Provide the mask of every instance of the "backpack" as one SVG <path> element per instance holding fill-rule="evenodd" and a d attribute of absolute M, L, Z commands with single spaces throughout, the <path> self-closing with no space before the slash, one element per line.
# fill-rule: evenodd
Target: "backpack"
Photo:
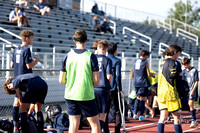
<path fill-rule="evenodd" d="M 66 113 L 62 113 L 57 116 L 55 118 L 53 122 L 53 128 L 60 129 L 58 130 L 65 131 L 69 129 L 69 119 L 67 114 Z"/>
<path fill-rule="evenodd" d="M 7 119 L 3 119 L 1 120 L 0 121 L 0 129 L 4 131 L 8 131 L 6 132 L 11 133 L 13 132 L 13 127 L 14 127 L 12 123 L 8 120 Z"/>
<path fill-rule="evenodd" d="M 53 126 L 54 120 L 57 116 L 61 114 L 62 110 L 61 106 L 59 105 L 54 105 L 50 106 L 47 106 L 45 109 L 46 114 L 47 112 L 47 118 L 46 123 L 47 121 L 50 125 L 51 123 L 51 126 Z"/>

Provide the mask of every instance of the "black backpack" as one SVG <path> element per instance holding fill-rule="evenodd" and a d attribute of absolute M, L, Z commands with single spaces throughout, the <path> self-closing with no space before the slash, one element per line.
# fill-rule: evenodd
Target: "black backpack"
<path fill-rule="evenodd" d="M 51 106 L 47 106 L 45 109 L 46 114 L 47 112 L 47 118 L 46 123 L 47 121 L 50 125 L 51 123 L 51 126 L 53 126 L 54 120 L 56 117 L 62 113 L 62 109 L 60 105 L 53 105 Z"/>
<path fill-rule="evenodd" d="M 14 127 L 12 123 L 8 120 L 7 119 L 3 119 L 1 120 L 0 121 L 0 129 L 4 131 L 8 131 L 6 132 L 11 133 L 13 132 L 13 127 Z"/>

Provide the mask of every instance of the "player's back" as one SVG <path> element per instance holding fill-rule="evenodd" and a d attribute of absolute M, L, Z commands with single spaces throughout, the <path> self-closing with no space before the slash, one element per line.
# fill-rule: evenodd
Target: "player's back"
<path fill-rule="evenodd" d="M 148 87 L 150 84 L 148 78 L 147 72 L 146 69 L 146 65 L 147 61 L 143 59 L 139 58 L 134 62 L 134 86 L 137 87 Z"/>
<path fill-rule="evenodd" d="M 22 47 L 20 46 L 16 48 L 15 48 L 12 61 L 13 61 L 14 65 L 14 75 L 17 76 L 22 74 L 31 73 L 32 73 L 32 69 L 28 69 L 26 65 L 27 64 L 32 62 L 31 52 L 29 47 L 23 46 Z"/>
<path fill-rule="evenodd" d="M 107 78 L 107 75 L 112 74 L 111 69 L 112 71 L 112 62 L 109 58 L 104 55 L 96 55 L 97 59 L 98 59 L 99 69 L 99 76 L 100 82 L 98 86 L 95 86 L 95 88 L 101 88 L 110 89 L 111 87 L 109 82 Z"/>

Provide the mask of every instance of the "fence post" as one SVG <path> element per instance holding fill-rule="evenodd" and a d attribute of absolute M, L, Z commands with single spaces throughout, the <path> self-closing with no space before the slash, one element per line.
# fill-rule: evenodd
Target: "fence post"
<path fill-rule="evenodd" d="M 125 70 L 126 70 L 126 60 L 124 56 L 124 52 L 122 52 L 122 60 L 121 58 L 122 64 L 122 68 L 120 69 Z M 125 77 L 125 73 L 122 73 L 122 79 L 126 78 Z"/>
<path fill-rule="evenodd" d="M 200 73 L 200 57 L 198 57 L 198 76 Z M 198 84 L 198 91 L 200 95 L 200 86 Z"/>
<path fill-rule="evenodd" d="M 47 53 L 46 55 L 45 53 L 43 58 L 45 59 L 43 59 L 44 69 L 46 70 L 47 68 Z M 44 70 L 43 75 L 44 79 L 47 79 L 47 71 L 45 71 Z"/>
<path fill-rule="evenodd" d="M 4 69 L 4 65 L 5 57 L 5 44 L 3 44 L 2 49 L 2 69 Z"/>
<path fill-rule="evenodd" d="M 6 62 L 7 60 L 6 65 L 6 69 L 10 69 L 11 67 L 11 59 L 10 52 L 7 52 L 6 58 L 7 58 Z M 6 80 L 10 78 L 10 71 L 6 71 Z"/>

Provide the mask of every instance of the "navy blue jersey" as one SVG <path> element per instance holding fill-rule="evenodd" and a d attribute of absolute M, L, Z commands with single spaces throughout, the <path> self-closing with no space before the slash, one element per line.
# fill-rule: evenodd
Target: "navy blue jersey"
<path fill-rule="evenodd" d="M 15 77 L 22 74 L 28 73 L 32 73 L 32 69 L 28 69 L 26 66 L 26 64 L 28 64 L 32 62 L 32 58 L 30 48 L 29 48 L 26 46 L 20 46 L 16 48 L 15 48 L 12 58 L 12 60 L 14 64 L 14 75 Z"/>
<path fill-rule="evenodd" d="M 196 68 L 194 67 L 193 67 L 189 70 L 184 69 L 182 73 L 182 79 L 186 81 L 187 81 L 189 88 L 190 92 L 192 90 L 194 85 L 196 81 L 199 81 L 198 72 Z M 196 89 L 197 91 L 199 90 L 197 89 Z"/>
<path fill-rule="evenodd" d="M 107 58 L 108 56 L 109 60 L 110 58 L 112 62 L 112 75 L 111 90 L 109 91 L 115 91 L 117 90 L 122 91 L 121 78 L 121 60 L 113 55 L 112 54 L 108 54 Z"/>
<path fill-rule="evenodd" d="M 96 55 L 98 61 L 99 69 L 99 76 L 100 82 L 98 86 L 95 86 L 95 88 L 105 88 L 110 89 L 111 87 L 109 82 L 107 78 L 107 75 L 112 74 L 112 63 L 110 59 L 104 55 Z"/>
<path fill-rule="evenodd" d="M 91 61 L 92 71 L 95 72 L 99 71 L 99 68 L 97 58 L 94 54 L 91 54 Z M 66 68 L 67 54 L 66 54 L 62 61 L 62 63 L 60 71 L 66 72 Z M 74 49 L 74 52 L 78 54 L 80 54 L 86 51 L 86 49 Z"/>
<path fill-rule="evenodd" d="M 147 72 L 146 69 L 147 69 L 146 66 L 147 61 L 143 59 L 139 58 L 135 60 L 134 64 L 133 68 L 134 66 L 134 86 L 137 87 L 149 87 L 150 85 L 148 78 Z"/>
<path fill-rule="evenodd" d="M 182 72 L 181 63 L 179 61 L 175 61 L 176 69 L 178 73 L 181 73 Z"/>
<path fill-rule="evenodd" d="M 29 81 L 34 78 L 38 77 L 39 79 L 39 76 L 35 74 L 29 73 L 28 74 L 24 74 L 17 76 L 12 80 L 13 86 L 16 90 L 18 88 L 21 90 L 19 91 L 26 92 L 27 90 L 28 87 L 29 89 L 28 85 Z M 38 86 L 37 83 L 36 85 Z"/>

